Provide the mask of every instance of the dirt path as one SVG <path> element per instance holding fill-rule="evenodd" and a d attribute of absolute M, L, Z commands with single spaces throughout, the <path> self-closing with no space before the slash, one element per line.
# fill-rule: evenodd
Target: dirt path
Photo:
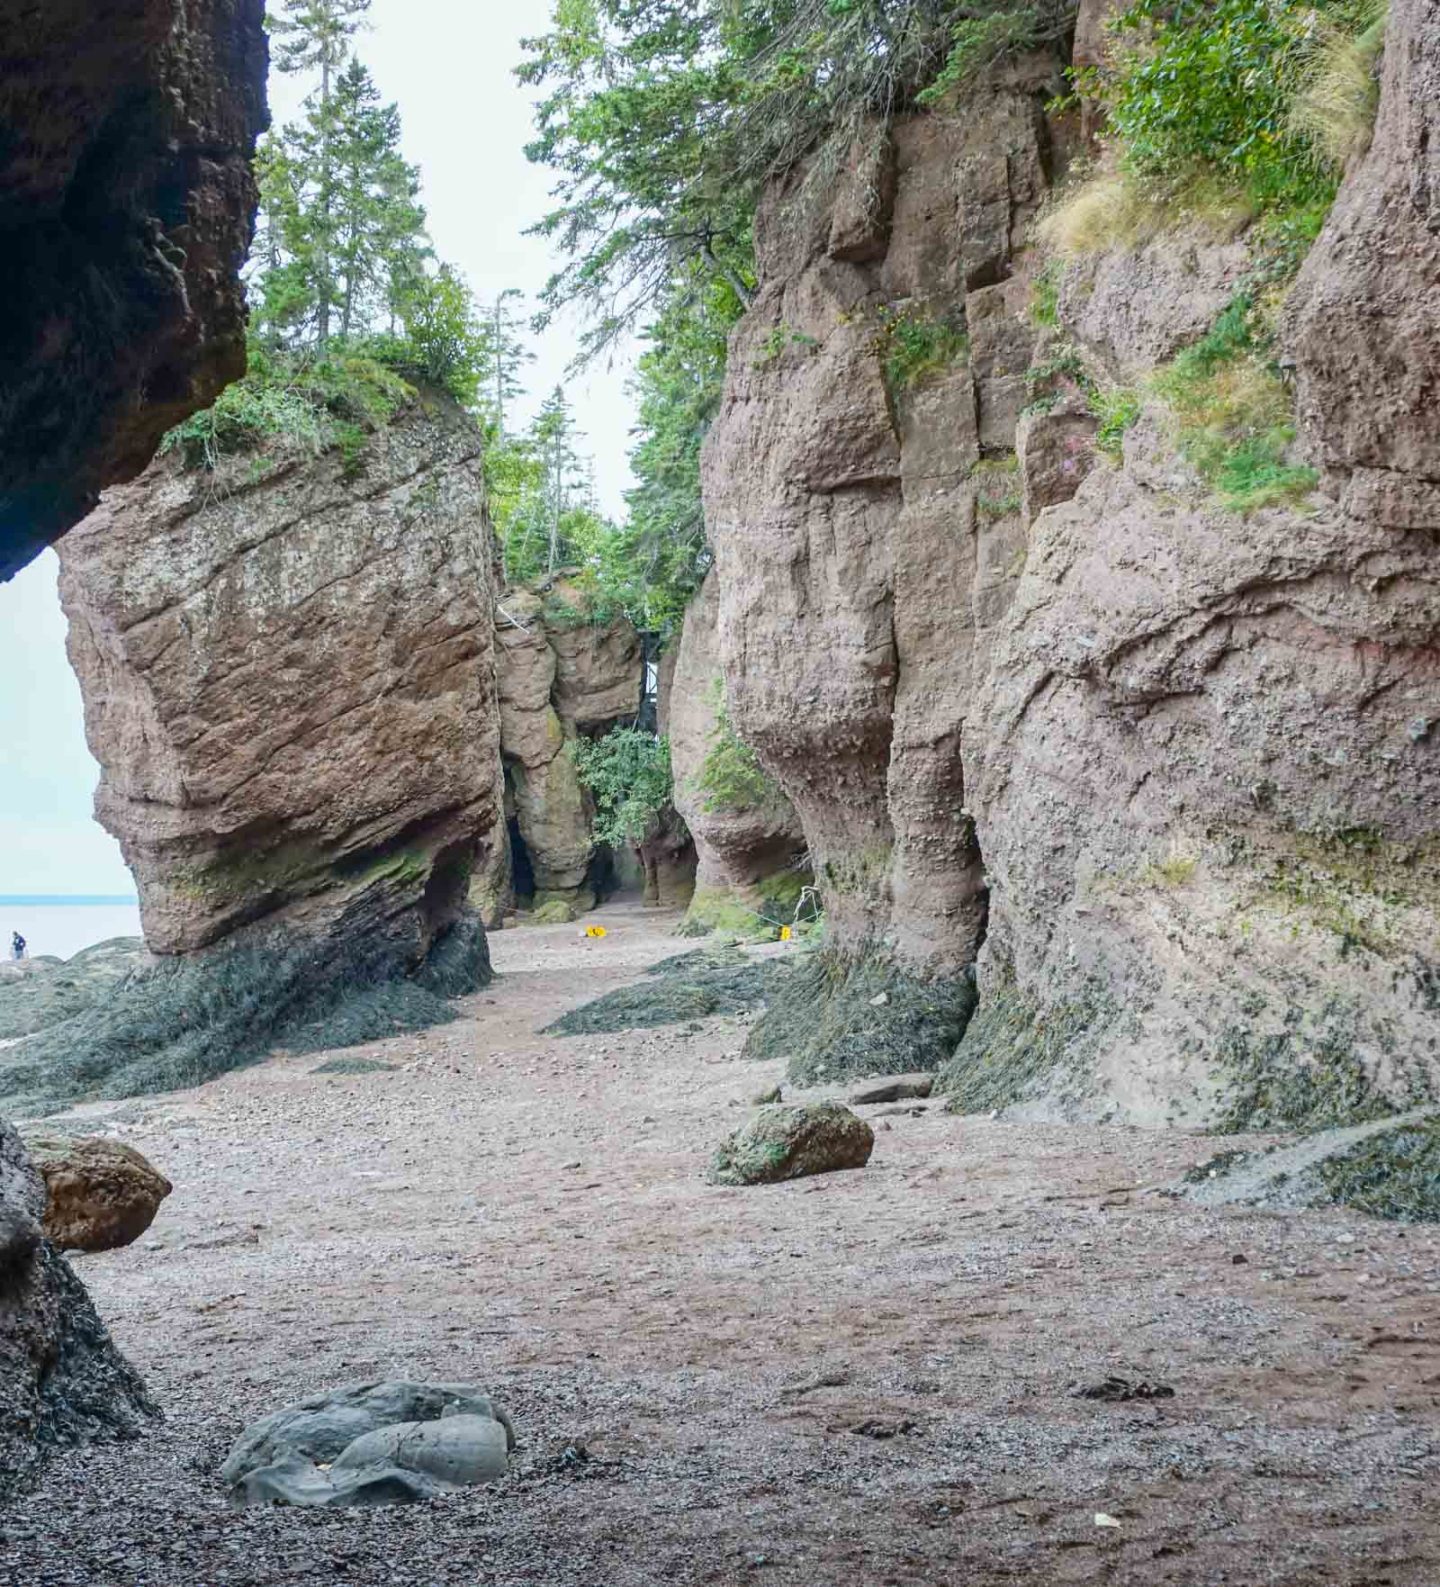
<path fill-rule="evenodd" d="M 1343 1214 L 1201 1212 L 1149 1190 L 1214 1152 L 1215 1142 L 1185 1135 L 1025 1126 L 927 1113 L 884 1119 L 868 1170 L 744 1192 L 706 1186 L 705 1157 L 777 1067 L 739 1062 L 740 1022 L 556 1041 L 536 1034 L 546 1021 L 678 949 L 666 919 L 617 906 L 598 944 L 565 927 L 506 932 L 493 940 L 500 981 L 448 1028 L 363 1049 L 399 1069 L 356 1077 L 316 1076 L 317 1058 L 281 1058 L 192 1092 L 101 1110 L 177 1184 L 143 1245 L 76 1263 L 121 1345 L 147 1376 L 169 1420 L 142 1444 L 64 1457 L 0 1524 L 0 1582 L 27 1587 L 436 1587 L 750 1583 L 808 1587 L 1002 1583 L 1436 1585 L 1440 1573 L 1440 1237 Z M 229 1511 L 210 1472 L 243 1422 L 314 1389 L 376 1375 L 479 1381 L 512 1410 L 523 1442 L 513 1476 L 500 1487 L 410 1509 L 325 1514 Z M 1174 1398 L 1110 1405 L 1069 1393 L 1112 1372 L 1174 1388 Z"/>

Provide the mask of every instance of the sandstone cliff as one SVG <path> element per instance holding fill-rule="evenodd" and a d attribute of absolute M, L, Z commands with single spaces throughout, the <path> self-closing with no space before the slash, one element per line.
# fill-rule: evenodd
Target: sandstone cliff
<path fill-rule="evenodd" d="M 32 1041 L 2 1075 L 6 1096 L 137 1090 L 196 1079 L 285 1039 L 315 1042 L 436 1017 L 436 996 L 475 988 L 487 971 L 483 933 L 465 908 L 472 867 L 499 842 L 498 716 L 493 679 L 492 556 L 478 430 L 447 398 L 419 395 L 355 449 L 335 447 L 316 458 L 274 447 L 224 460 L 214 472 L 163 456 L 133 484 L 115 489 L 62 546 L 62 595 L 92 750 L 102 767 L 96 814 L 119 840 L 137 881 L 147 943 L 162 963 L 116 1001 Z M 150 1006 L 144 1038 L 123 1028 L 125 999 Z M 355 1024 L 333 1024 L 342 1003 Z"/>
<path fill-rule="evenodd" d="M 725 710 L 724 670 L 719 650 L 720 581 L 712 574 L 687 608 L 681 636 L 663 683 L 660 730 L 670 738 L 676 809 L 694 840 L 697 859 L 694 894 L 683 930 L 697 934 L 713 929 L 747 932 L 792 920 L 802 887 L 811 879 L 805 860 L 805 843 L 798 816 L 773 781 L 748 765 L 727 773 L 723 759 L 733 743 Z"/>
<path fill-rule="evenodd" d="M 544 595 L 524 589 L 506 590 L 496 603 L 496 666 L 507 815 L 510 819 L 510 862 L 503 872 L 482 879 L 480 907 L 493 916 L 518 893 L 536 907 L 555 904 L 582 911 L 595 907 L 593 813 L 566 746 L 579 735 L 599 736 L 616 724 L 633 724 L 640 706 L 644 667 L 641 638 L 623 615 L 602 623 L 588 620 L 584 594 L 562 581 Z"/>
<path fill-rule="evenodd" d="M 1012 455 L 1034 335 L 1017 310 L 1013 265 L 1025 225 L 1047 191 L 1052 150 L 1042 106 L 1054 67 L 1041 59 L 1015 69 L 972 117 L 913 117 L 856 149 L 838 186 L 804 169 L 769 194 L 756 224 L 761 293 L 732 338 L 725 396 L 703 459 L 707 521 L 718 559 L 721 648 L 733 721 L 798 811 L 825 898 L 832 956 L 843 969 L 797 995 L 797 1012 L 820 995 L 837 1023 L 803 1039 L 771 1014 L 801 1073 L 916 1067 L 954 1048 L 974 1000 L 969 977 L 986 925 L 986 892 L 980 851 L 968 807 L 963 750 L 995 628 L 1013 591 L 1025 550 Z"/>
<path fill-rule="evenodd" d="M 210 400 L 244 369 L 244 303 L 238 275 L 249 246 L 255 199 L 249 161 L 266 119 L 263 0 L 50 0 L 5 11 L 5 63 L 0 75 L 0 388 L 0 579 L 7 577 L 90 509 L 103 485 L 133 476 L 148 463 L 164 431 Z"/>
<path fill-rule="evenodd" d="M 1040 259 L 1031 221 L 1060 162 L 1033 80 L 1014 72 L 957 121 L 922 116 L 851 156 L 846 180 L 819 187 L 801 173 L 768 198 L 758 229 L 763 289 L 733 341 L 726 399 L 706 456 L 706 504 L 719 563 L 722 649 L 734 718 L 799 810 L 830 911 L 829 1032 L 800 1055 L 800 1073 L 907 1062 L 881 1023 L 865 1031 L 843 975 L 888 966 L 910 978 L 890 1009 L 978 976 L 979 1013 L 922 1039 L 930 1055 L 948 1028 L 966 1031 L 944 1079 L 958 1106 L 1236 1125 L 1341 1121 L 1434 1094 L 1440 1039 L 1437 612 L 1440 442 L 1431 395 L 1440 371 L 1434 119 L 1440 40 L 1434 0 L 1403 0 L 1393 8 L 1379 127 L 1292 291 L 1285 320 L 1301 421 L 1300 447 L 1322 466 L 1324 495 L 1244 513 L 1225 507 L 1177 453 L 1172 419 L 1147 382 L 1152 369 L 1207 331 L 1251 268 L 1247 239 L 1158 238 L 1066 264 L 1055 328 L 1037 328 L 1027 314 Z M 1125 439 L 1123 464 L 1101 452 L 1085 389 L 1114 380 L 1133 382 L 1142 416 Z M 799 1010 L 772 1013 L 770 1044 L 805 1042 Z"/>

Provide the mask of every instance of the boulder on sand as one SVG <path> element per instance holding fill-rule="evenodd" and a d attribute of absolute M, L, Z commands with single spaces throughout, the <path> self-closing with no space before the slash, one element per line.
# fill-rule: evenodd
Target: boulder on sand
<path fill-rule="evenodd" d="M 306 1507 L 334 1507 L 399 1503 L 431 1498 L 454 1489 L 494 1481 L 505 1475 L 515 1440 L 510 1419 L 485 1394 L 469 1385 L 391 1381 L 367 1383 L 316 1395 L 258 1420 L 241 1435 L 219 1472 L 235 1505 L 277 1502 Z"/>
<path fill-rule="evenodd" d="M 58 1249 L 99 1252 L 128 1246 L 146 1232 L 173 1186 L 139 1151 L 120 1142 L 103 1138 L 25 1137 L 26 1149 L 45 1182 L 46 1202 L 43 1223 L 44 1233 Z"/>
<path fill-rule="evenodd" d="M 721 1144 L 713 1157 L 707 1178 L 713 1183 L 739 1186 L 770 1183 L 832 1171 L 865 1167 L 874 1147 L 874 1130 L 845 1106 L 835 1102 L 820 1102 L 801 1105 L 772 1105 L 763 1108 Z"/>

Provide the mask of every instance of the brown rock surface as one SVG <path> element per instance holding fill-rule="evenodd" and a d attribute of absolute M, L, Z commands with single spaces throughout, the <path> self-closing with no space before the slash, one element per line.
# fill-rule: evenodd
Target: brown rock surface
<path fill-rule="evenodd" d="M 792 869 L 805 853 L 805 842 L 798 815 L 776 787 L 771 798 L 751 808 L 706 808 L 715 804 L 696 783 L 714 743 L 719 711 L 724 695 L 723 666 L 719 651 L 720 590 L 718 577 L 712 573 L 689 605 L 663 699 L 674 777 L 676 807 L 694 840 L 697 862 L 694 884 L 698 896 L 753 906 L 760 904 L 760 884 Z"/>
<path fill-rule="evenodd" d="M 265 119 L 265 51 L 261 0 L 48 0 L 6 9 L 0 99 L 0 359 L 6 373 L 0 400 L 0 578 L 7 577 L 92 508 L 101 487 L 142 470 L 165 431 L 213 397 L 244 369 L 244 304 L 238 275 L 250 242 L 255 196 L 249 161 Z"/>
<path fill-rule="evenodd" d="M 62 547 L 62 598 L 70 623 L 69 650 L 85 696 L 87 736 L 102 769 L 96 815 L 118 839 L 138 884 L 147 943 L 158 954 L 187 954 L 258 922 L 317 937 L 360 904 L 412 965 L 458 917 L 476 848 L 496 841 L 495 764 L 499 737 L 491 674 L 490 551 L 478 431 L 448 400 L 418 399 L 368 441 L 358 472 L 336 450 L 314 460 L 275 456 L 257 475 L 249 457 L 226 462 L 218 476 L 162 458 L 132 485 L 116 489 Z"/>
<path fill-rule="evenodd" d="M 594 854 L 593 813 L 565 746 L 579 735 L 599 736 L 615 725 L 633 723 L 639 708 L 644 666 L 640 636 L 623 616 L 599 624 L 584 619 L 585 597 L 576 589 L 561 582 L 545 597 L 525 589 L 506 590 L 496 602 L 496 670 L 500 712 L 500 745 L 511 813 L 525 849 L 537 902 L 559 900 L 585 910 L 596 903 L 589 877 Z"/>
<path fill-rule="evenodd" d="M 1323 235 L 1309 256 L 1291 301 L 1291 341 L 1301 413 L 1315 455 L 1349 511 L 1399 530 L 1440 530 L 1440 4 L 1435 0 L 1394 0 L 1390 15 L 1379 116 L 1369 152 L 1349 177 Z"/>
<path fill-rule="evenodd" d="M 831 939 L 843 955 L 878 949 L 923 976 L 957 977 L 973 962 L 985 921 L 983 874 L 965 801 L 962 753 L 974 670 L 1010 594 L 1024 541 L 1018 511 L 976 512 L 981 452 L 1012 449 L 1029 337 L 1005 286 L 1024 225 L 1046 191 L 1048 147 L 1040 103 L 1051 67 L 1011 74 L 964 118 L 917 117 L 895 127 L 895 184 L 884 255 L 861 265 L 827 252 L 835 231 L 802 177 L 771 193 L 756 224 L 762 291 L 732 340 L 727 389 L 703 459 L 708 522 L 720 569 L 720 637 L 732 719 L 798 810 L 825 896 Z M 908 386 L 886 387 L 887 316 L 935 322 L 975 311 L 973 355 Z"/>
<path fill-rule="evenodd" d="M 57 1249 L 97 1252 L 128 1246 L 146 1232 L 173 1186 L 140 1152 L 122 1142 L 100 1137 L 76 1138 L 26 1134 L 24 1145 L 45 1184 L 44 1234 Z"/>

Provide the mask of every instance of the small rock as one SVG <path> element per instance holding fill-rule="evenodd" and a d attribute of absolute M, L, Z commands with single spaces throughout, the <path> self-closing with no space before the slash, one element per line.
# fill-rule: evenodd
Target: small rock
<path fill-rule="evenodd" d="M 707 1176 L 712 1183 L 738 1186 L 771 1183 L 827 1172 L 863 1167 L 868 1162 L 874 1147 L 874 1132 L 868 1124 L 838 1102 L 822 1102 L 803 1105 L 776 1105 L 763 1108 L 722 1143 L 713 1157 Z"/>
<path fill-rule="evenodd" d="M 756 1107 L 781 1103 L 783 1099 L 783 1091 L 781 1086 L 777 1084 L 766 1089 L 757 1094 L 753 1100 Z"/>
<path fill-rule="evenodd" d="M 883 1104 L 930 1097 L 932 1093 L 934 1076 L 928 1073 L 913 1073 L 891 1077 L 852 1094 L 849 1100 L 852 1106 Z"/>
<path fill-rule="evenodd" d="M 1132 1401 L 1169 1399 L 1175 1396 L 1173 1388 L 1163 1384 L 1152 1384 L 1147 1381 L 1135 1383 L 1114 1375 L 1110 1375 L 1097 1383 L 1072 1387 L 1071 1397 L 1113 1403 L 1127 1403 Z"/>
<path fill-rule="evenodd" d="M 112 1139 L 32 1136 L 25 1139 L 25 1147 L 46 1184 L 45 1234 L 58 1249 L 98 1252 L 121 1248 L 138 1240 L 150 1227 L 162 1202 L 174 1188 L 136 1149 Z"/>

